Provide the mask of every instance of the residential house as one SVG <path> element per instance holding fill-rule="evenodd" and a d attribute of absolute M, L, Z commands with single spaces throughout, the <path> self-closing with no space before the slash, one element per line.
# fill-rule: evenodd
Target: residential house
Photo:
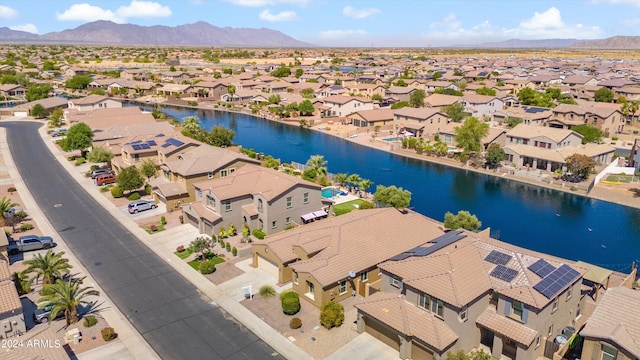
<path fill-rule="evenodd" d="M 330 108 L 325 115 L 332 116 L 344 117 L 357 111 L 366 110 L 373 110 L 373 102 L 370 100 L 357 97 L 353 97 L 336 95 L 334 96 L 330 96 L 323 99 L 324 104 Z"/>
<path fill-rule="evenodd" d="M 430 94 L 437 89 L 452 89 L 457 91 L 459 90 L 458 86 L 454 83 L 449 81 L 433 80 L 426 82 L 425 87 L 427 94 Z"/>
<path fill-rule="evenodd" d="M 426 107 L 436 108 L 440 110 L 445 107 L 453 104 L 457 102 L 462 102 L 462 97 L 452 95 L 438 94 L 431 94 L 426 97 L 424 103 Z"/>
<path fill-rule="evenodd" d="M 528 79 L 535 84 L 537 86 L 545 87 L 556 84 L 560 84 L 562 83 L 562 79 L 561 77 L 557 75 L 547 74 L 542 74 L 534 76 L 533 76 Z"/>
<path fill-rule="evenodd" d="M 166 122 L 158 122 L 150 123 L 145 122 L 141 123 L 135 123 L 119 125 L 99 129 L 99 131 L 95 131 L 92 141 L 92 147 L 102 146 L 110 150 L 115 156 L 111 163 L 119 162 L 118 158 L 122 155 L 122 149 L 125 144 L 136 140 L 133 138 L 145 137 L 149 139 L 153 138 L 157 139 L 165 137 L 171 137 L 178 134 L 173 126 Z M 120 168 L 130 166 L 134 164 L 122 164 Z"/>
<path fill-rule="evenodd" d="M 396 110 L 392 110 L 394 117 L 394 127 L 398 133 L 404 133 L 409 132 L 417 137 L 422 137 L 429 138 L 437 133 L 450 122 L 449 116 L 435 108 L 417 108 L 405 107 Z"/>
<path fill-rule="evenodd" d="M 11 98 L 24 98 L 28 89 L 27 87 L 15 84 L 2 84 L 0 87 L 0 96 L 2 96 L 6 99 Z"/>
<path fill-rule="evenodd" d="M 598 164 L 607 164 L 611 162 L 615 148 L 605 144 L 595 144 L 591 143 L 582 145 L 583 136 L 571 130 L 520 124 L 507 132 L 506 137 L 506 144 L 504 149 L 506 156 L 506 162 L 514 164 L 517 168 L 524 167 L 547 171 L 554 171 L 559 168 L 566 170 L 566 158 L 577 153 L 592 157 Z"/>
<path fill-rule="evenodd" d="M 156 89 L 156 93 L 159 95 L 168 96 L 182 97 L 189 96 L 196 96 L 191 93 L 194 92 L 194 86 L 187 84 L 181 84 L 166 83 L 162 84 L 159 84 Z"/>
<path fill-rule="evenodd" d="M 161 176 L 151 180 L 151 184 L 154 197 L 157 201 L 167 204 L 167 208 L 177 209 L 183 204 L 193 202 L 195 198 L 195 190 L 192 184 L 205 180 L 228 176 L 244 165 L 251 164 L 260 164 L 260 160 L 252 159 L 241 153 L 225 148 L 221 148 L 205 145 L 188 138 L 175 136 L 165 140 L 161 147 L 159 158 Z"/>
<path fill-rule="evenodd" d="M 378 95 L 383 98 L 385 94 L 385 90 L 384 86 L 375 84 L 355 84 L 349 87 L 349 91 L 355 95 L 363 95 L 370 99 L 375 95 Z"/>
<path fill-rule="evenodd" d="M 371 110 L 364 110 L 355 112 L 351 114 L 347 115 L 347 123 L 350 123 L 358 127 L 371 127 L 380 126 L 380 128 L 389 129 L 393 129 L 392 125 L 394 122 L 394 115 L 392 110 L 388 109 L 375 109 Z"/>
<path fill-rule="evenodd" d="M 300 223 L 303 215 L 320 211 L 332 202 L 324 203 L 321 194 L 321 186 L 284 173 L 276 170 L 263 167 L 259 165 L 248 164 L 225 176 L 192 183 L 195 190 L 195 202 L 182 206 L 182 211 L 187 222 L 198 228 L 200 232 L 209 235 L 217 235 L 220 229 L 227 229 L 232 223 L 237 230 L 245 226 L 251 229 L 261 228 L 267 235 L 276 233 Z"/>
<path fill-rule="evenodd" d="M 142 112 L 140 108 L 136 107 L 126 107 L 112 108 L 104 107 L 86 111 L 78 111 L 77 108 L 65 111 L 64 115 L 67 123 L 72 124 L 82 122 L 88 125 L 94 132 L 99 129 L 104 129 L 119 125 L 146 124 L 156 123 L 156 121 L 150 113 Z"/>
<path fill-rule="evenodd" d="M 640 87 L 636 86 L 624 86 L 626 87 L 617 88 L 615 94 L 618 96 L 624 96 L 627 100 L 628 101 L 640 101 Z"/>
<path fill-rule="evenodd" d="M 213 81 L 203 81 L 192 85 L 192 87 L 197 97 L 202 98 L 216 100 L 221 100 L 222 95 L 228 92 L 228 86 L 221 82 Z"/>
<path fill-rule="evenodd" d="M 80 112 L 88 111 L 96 109 L 111 108 L 123 108 L 122 103 L 107 96 L 101 95 L 90 95 L 83 98 L 75 99 L 70 99 L 68 102 L 68 109 L 74 109 Z"/>
<path fill-rule="evenodd" d="M 4 235 L 0 233 L 0 260 L 9 261 L 8 252 L 8 247 L 9 243 L 7 234 L 5 233 Z"/>
<path fill-rule="evenodd" d="M 640 303 L 640 292 L 626 287 L 612 287 L 607 290 L 593 313 L 589 318 L 586 324 L 579 334 L 584 340 L 582 347 L 581 359 L 624 360 L 635 360 L 640 359 L 640 314 L 637 310 Z"/>
<path fill-rule="evenodd" d="M 601 86 L 587 85 L 574 85 L 576 86 L 571 86 L 570 91 L 571 94 L 574 98 L 589 101 L 594 101 L 595 97 L 595 93 L 602 88 Z"/>
<path fill-rule="evenodd" d="M 59 97 L 48 97 L 50 98 L 41 99 L 26 103 L 18 105 L 14 107 L 0 110 L 0 114 L 8 114 L 12 116 L 19 117 L 24 117 L 29 116 L 33 107 L 38 104 L 44 107 L 46 111 L 46 114 L 50 114 L 52 112 L 56 109 L 66 109 L 68 105 L 67 100 L 63 98 Z"/>
<path fill-rule="evenodd" d="M 366 210 L 356 210 L 344 215 L 306 224 L 284 232 L 269 236 L 263 241 L 252 244 L 253 265 L 277 276 L 280 283 L 292 282 L 292 288 L 300 294 L 302 298 L 318 307 L 330 301 L 341 301 L 357 294 L 367 296 L 380 286 L 380 274 L 376 266 L 391 257 L 419 246 L 443 234 L 440 224 L 411 210 L 402 212 L 392 207 Z"/>
<path fill-rule="evenodd" d="M 484 117 L 491 117 L 492 114 L 503 109 L 504 104 L 502 100 L 494 96 L 473 94 L 465 94 L 462 98 L 462 102 L 465 108 L 465 112 L 469 113 L 470 115 L 483 120 Z"/>
<path fill-rule="evenodd" d="M 27 330 L 23 313 L 23 307 L 15 285 L 12 279 L 12 274 L 9 268 L 8 262 L 0 259 L 0 339 L 6 339 L 15 336 L 20 336 L 25 334 Z"/>
<path fill-rule="evenodd" d="M 553 127 L 570 129 L 575 125 L 585 124 L 597 127 L 605 133 L 605 137 L 623 131 L 626 122 L 623 115 L 618 107 L 611 107 L 596 103 L 588 103 L 583 105 L 561 104 L 553 109 L 553 117 L 547 122 L 549 127 Z"/>
<path fill-rule="evenodd" d="M 584 85 L 595 86 L 598 84 L 598 80 L 594 77 L 593 76 L 579 75 L 569 75 L 571 76 L 566 76 L 561 83 L 569 86 Z"/>
<path fill-rule="evenodd" d="M 120 78 L 131 81 L 147 81 L 147 75 L 148 71 L 143 69 L 125 69 L 120 72 Z"/>
<path fill-rule="evenodd" d="M 162 82 L 173 83 L 177 84 L 180 83 L 185 80 L 189 80 L 191 76 L 187 73 L 179 71 L 167 71 L 169 72 L 165 72 L 161 73 L 161 80 Z"/>
<path fill-rule="evenodd" d="M 481 142 L 485 151 L 488 149 L 491 144 L 497 144 L 501 147 L 505 146 L 506 139 L 506 135 L 507 131 L 502 128 L 498 128 L 490 127 L 486 135 L 482 137 Z M 459 123 L 451 122 L 441 127 L 436 134 L 439 135 L 440 140 L 451 147 L 457 147 L 457 144 L 455 140 L 456 131 L 455 129 L 461 124 Z"/>
<path fill-rule="evenodd" d="M 412 93 L 418 90 L 418 88 L 406 86 L 392 86 L 385 90 L 384 98 L 392 102 L 409 101 Z"/>
<path fill-rule="evenodd" d="M 524 105 L 519 106 L 505 107 L 504 109 L 493 114 L 493 120 L 504 124 L 509 118 L 521 119 L 523 124 L 528 125 L 544 126 L 553 114 L 552 109 L 548 108 Z"/>
<path fill-rule="evenodd" d="M 391 258 L 379 265 L 382 279 L 380 291 L 354 306 L 358 309 L 357 328 L 359 332 L 367 332 L 398 350 L 401 359 L 445 359 L 448 352 L 454 353 L 461 350 L 466 353 L 474 349 L 483 349 L 495 358 L 509 358 L 515 360 L 534 360 L 543 354 L 547 339 L 551 341 L 579 316 L 582 276 L 587 270 L 576 266 L 568 261 L 518 247 L 487 237 L 488 231 L 477 233 L 458 230 L 449 232 L 433 240 L 431 247 L 420 247 Z"/>

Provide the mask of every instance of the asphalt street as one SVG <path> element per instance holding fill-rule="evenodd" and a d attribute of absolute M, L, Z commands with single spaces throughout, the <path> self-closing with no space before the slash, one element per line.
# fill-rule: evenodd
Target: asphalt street
<path fill-rule="evenodd" d="M 282 358 L 268 345 L 201 295 L 196 288 L 141 242 L 124 226 L 117 221 L 80 186 L 60 165 L 44 144 L 37 131 L 41 124 L 32 122 L 2 122 L 0 126 L 7 128 L 7 141 L 15 163 L 26 185 L 47 218 L 69 247 L 120 310 L 163 359 L 274 359 Z"/>

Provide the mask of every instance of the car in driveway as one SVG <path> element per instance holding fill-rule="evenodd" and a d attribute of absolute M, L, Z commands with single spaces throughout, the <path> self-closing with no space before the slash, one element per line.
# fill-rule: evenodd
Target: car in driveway
<path fill-rule="evenodd" d="M 68 130 L 64 128 L 60 128 L 60 129 L 53 130 L 50 134 L 53 137 L 57 137 L 65 135 L 68 131 Z"/>
<path fill-rule="evenodd" d="M 114 183 L 116 182 L 116 178 L 115 175 L 111 174 L 102 174 L 104 175 L 99 175 L 94 178 L 96 185 L 101 186 Z"/>
<path fill-rule="evenodd" d="M 131 214 L 137 214 L 138 212 L 157 208 L 157 204 L 153 201 L 149 200 L 138 200 L 130 203 L 129 202 L 128 208 L 128 212 Z"/>
<path fill-rule="evenodd" d="M 91 177 L 91 179 L 97 179 L 95 178 L 101 175 L 111 175 L 114 173 L 110 170 L 112 169 L 104 168 L 102 169 L 97 169 L 92 171 L 90 175 Z"/>
<path fill-rule="evenodd" d="M 49 236 L 26 235 L 21 237 L 16 241 L 10 240 L 8 245 L 7 250 L 10 255 L 14 255 L 20 252 L 43 249 L 50 249 L 54 244 L 52 238 Z"/>
<path fill-rule="evenodd" d="M 47 323 L 49 320 L 50 314 L 52 310 L 53 306 L 49 305 L 50 306 L 47 306 L 42 309 L 36 308 L 34 312 L 33 316 L 35 323 L 41 324 L 39 323 Z M 56 315 L 56 319 L 63 317 L 65 315 L 64 311 L 59 311 Z"/>

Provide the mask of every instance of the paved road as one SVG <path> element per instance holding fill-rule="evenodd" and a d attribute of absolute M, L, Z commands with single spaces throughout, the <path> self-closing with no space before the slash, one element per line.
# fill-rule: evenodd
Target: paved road
<path fill-rule="evenodd" d="M 80 187 L 58 163 L 41 140 L 37 130 L 42 124 L 30 122 L 2 122 L 0 126 L 7 128 L 7 141 L 17 167 L 30 191 L 43 212 L 71 250 L 127 318 L 163 359 L 266 359 L 281 358 L 274 350 L 243 326 L 201 297 L 196 288 L 142 243 Z"/>

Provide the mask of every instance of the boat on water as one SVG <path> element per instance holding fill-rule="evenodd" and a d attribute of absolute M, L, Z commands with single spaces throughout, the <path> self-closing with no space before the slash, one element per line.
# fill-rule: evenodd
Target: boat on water
<path fill-rule="evenodd" d="M 348 137 L 350 138 L 355 138 L 359 135 L 357 134 L 353 134 Z"/>

